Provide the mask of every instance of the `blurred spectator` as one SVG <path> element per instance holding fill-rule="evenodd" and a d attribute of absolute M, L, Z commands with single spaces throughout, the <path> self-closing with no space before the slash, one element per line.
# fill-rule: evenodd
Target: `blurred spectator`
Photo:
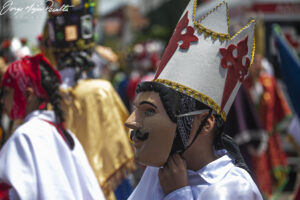
<path fill-rule="evenodd" d="M 270 65 L 266 65 L 267 62 L 263 61 L 264 59 L 262 55 L 256 54 L 254 60 L 253 65 L 250 70 L 250 76 L 245 85 L 249 93 L 252 100 L 256 106 L 259 117 L 263 127 L 267 134 L 268 140 L 266 150 L 260 153 L 252 155 L 252 164 L 254 175 L 259 187 L 266 198 L 270 198 L 274 195 L 275 196 L 282 190 L 287 181 L 288 168 L 287 163 L 286 156 L 282 148 L 281 141 L 279 137 L 279 133 L 284 133 L 287 129 L 287 125 L 291 116 L 291 112 L 279 86 L 274 76 L 271 74 Z"/>

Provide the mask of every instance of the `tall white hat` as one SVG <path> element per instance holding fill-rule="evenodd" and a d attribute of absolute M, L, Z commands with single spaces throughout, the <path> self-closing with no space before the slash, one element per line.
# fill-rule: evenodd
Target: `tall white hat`
<path fill-rule="evenodd" d="M 191 0 L 188 5 L 179 21 L 164 53 L 153 81 L 162 83 L 190 96 L 198 100 L 212 108 L 214 112 L 221 115 L 224 121 L 241 84 L 246 77 L 249 69 L 253 61 L 255 46 L 254 30 L 255 24 L 253 19 L 244 27 L 231 37 L 229 33 L 229 21 L 228 6 L 225 1 L 220 2 L 213 7 L 207 14 L 199 17 L 195 17 L 197 9 L 197 0 Z"/>

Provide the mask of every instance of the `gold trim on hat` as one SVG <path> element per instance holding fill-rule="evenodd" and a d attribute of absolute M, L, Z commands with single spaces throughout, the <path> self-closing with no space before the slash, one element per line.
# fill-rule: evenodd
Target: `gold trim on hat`
<path fill-rule="evenodd" d="M 197 8 L 197 0 L 194 0 L 193 15 L 193 22 L 198 31 L 199 34 L 204 33 L 205 38 L 209 36 L 214 40 L 219 39 L 221 43 L 222 42 L 225 40 L 231 40 L 238 35 L 252 23 L 254 22 L 255 23 L 255 20 L 250 20 L 250 22 L 241 29 L 231 37 L 230 38 L 229 31 L 229 12 L 228 5 L 226 1 L 222 1 L 205 15 L 201 17 L 198 21 L 195 20 L 195 16 Z M 209 29 L 199 23 L 203 20 L 209 15 L 222 5 L 223 4 L 225 4 L 226 8 L 227 24 L 228 30 L 228 34 L 220 33 L 214 31 Z M 248 68 L 249 69 L 250 69 L 252 65 L 254 59 L 255 47 L 255 36 L 254 34 L 253 39 L 252 49 L 251 58 L 250 64 Z M 255 24 L 254 25 L 254 32 L 255 30 Z"/>
<path fill-rule="evenodd" d="M 254 23 L 253 38 L 252 48 L 251 57 L 250 66 L 249 64 L 248 71 L 251 67 L 254 59 L 255 49 L 255 25 L 256 27 L 255 19 L 254 21 L 253 19 L 249 21 L 247 25 L 246 25 L 242 28 L 229 39 L 231 40 L 235 39 L 233 38 L 237 36 L 252 23 Z"/>
<path fill-rule="evenodd" d="M 155 82 L 158 82 L 164 84 L 173 88 L 173 89 L 192 97 L 197 100 L 198 100 L 207 105 L 211 108 L 218 114 L 221 116 L 224 121 L 226 121 L 226 114 L 224 110 L 221 113 L 221 109 L 219 105 L 210 97 L 206 96 L 206 95 L 199 92 L 186 86 L 179 83 L 174 82 L 166 79 L 156 79 Z"/>
<path fill-rule="evenodd" d="M 209 36 L 214 40 L 218 39 L 222 42 L 224 42 L 224 40 L 228 40 L 230 39 L 229 30 L 229 17 L 228 4 L 224 1 L 221 2 L 214 8 L 205 15 L 201 17 L 198 21 L 195 20 L 195 16 L 197 7 L 197 0 L 194 0 L 193 17 L 193 22 L 198 31 L 199 34 L 204 33 L 205 38 Z M 224 3 L 226 6 L 227 25 L 228 29 L 227 34 L 215 32 L 216 31 L 211 30 L 200 24 L 200 22 L 213 12 Z"/>

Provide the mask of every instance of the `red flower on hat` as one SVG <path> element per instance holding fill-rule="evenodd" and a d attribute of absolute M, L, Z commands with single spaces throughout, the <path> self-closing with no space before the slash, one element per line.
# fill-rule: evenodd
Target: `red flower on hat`
<path fill-rule="evenodd" d="M 228 69 L 226 81 L 221 104 L 221 109 L 222 111 L 229 98 L 238 81 L 243 82 L 248 72 L 248 68 L 250 65 L 250 60 L 247 56 L 245 59 L 245 64 L 243 64 L 243 60 L 244 56 L 246 56 L 248 52 L 248 36 L 247 36 L 242 40 L 238 42 L 237 46 L 233 45 L 235 44 L 230 44 L 227 49 L 225 48 L 220 48 L 220 52 L 222 56 L 221 65 L 223 68 Z M 237 52 L 237 56 L 233 56 L 233 52 L 236 48 Z"/>
<path fill-rule="evenodd" d="M 154 79 L 158 79 L 157 78 L 160 74 L 166 65 L 177 49 L 179 45 L 178 42 L 182 40 L 182 44 L 180 46 L 181 49 L 185 49 L 185 50 L 189 48 L 191 42 L 195 42 L 198 41 L 198 37 L 194 35 L 194 28 L 190 26 L 187 26 L 189 22 L 188 15 L 188 10 L 186 13 L 182 18 L 177 25 L 172 37 L 170 40 L 166 49 L 164 52 Z M 186 31 L 183 35 L 182 32 L 186 27 Z"/>

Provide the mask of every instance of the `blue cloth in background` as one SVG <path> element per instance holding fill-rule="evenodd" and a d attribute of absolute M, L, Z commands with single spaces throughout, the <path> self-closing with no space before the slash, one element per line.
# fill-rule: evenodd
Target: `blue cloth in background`
<path fill-rule="evenodd" d="M 287 87 L 287 90 L 295 111 L 299 118 L 300 116 L 300 67 L 300 63 L 299 59 L 287 42 L 280 32 L 278 26 L 274 25 L 276 26 L 273 26 L 273 33 L 277 47 L 278 54 L 280 58 L 280 71 L 282 75 L 284 81 Z"/>
<path fill-rule="evenodd" d="M 121 183 L 116 189 L 114 192 L 117 200 L 127 200 L 127 199 L 133 191 L 133 188 L 128 179 L 124 179 Z"/>

